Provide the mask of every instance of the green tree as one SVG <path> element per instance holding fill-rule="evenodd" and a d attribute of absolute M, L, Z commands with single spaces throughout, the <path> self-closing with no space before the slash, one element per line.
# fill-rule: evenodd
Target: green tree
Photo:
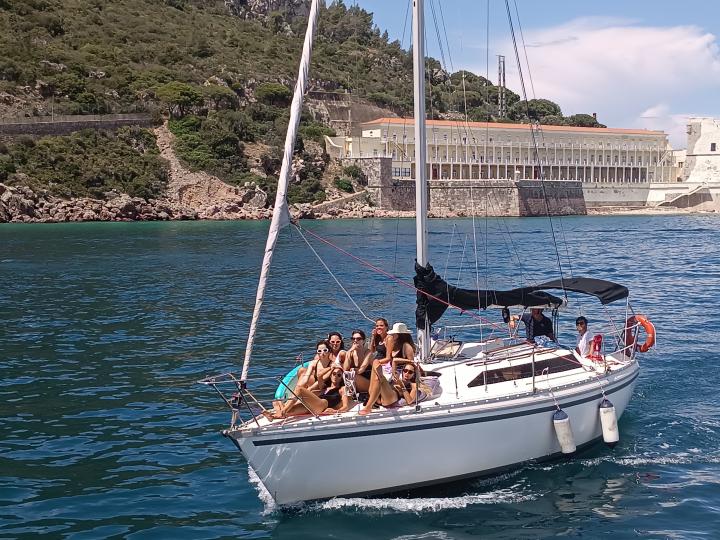
<path fill-rule="evenodd" d="M 258 86 L 255 92 L 256 98 L 261 102 L 265 104 L 277 107 L 286 107 L 290 104 L 292 97 L 292 92 L 288 88 L 281 84 L 277 83 L 265 83 Z"/>
<path fill-rule="evenodd" d="M 237 104 L 237 96 L 233 90 L 225 86 L 214 84 L 209 84 L 202 87 L 202 93 L 213 105 L 214 109 L 217 111 L 223 108 L 235 108 Z"/>
<path fill-rule="evenodd" d="M 566 118 L 566 122 L 568 125 L 582 127 L 606 127 L 606 126 L 598 122 L 594 116 L 587 114 L 576 114 L 570 116 Z"/>
<path fill-rule="evenodd" d="M 558 116 L 562 117 L 562 112 L 560 107 L 555 103 L 546 99 L 532 99 L 526 102 L 520 100 L 509 108 L 508 115 L 512 120 L 522 120 L 527 121 L 529 119 L 535 121 L 541 121 L 543 117 L 550 116 Z"/>
<path fill-rule="evenodd" d="M 185 83 L 177 81 L 173 81 L 155 88 L 155 96 L 167 106 L 171 117 L 184 117 L 191 108 L 202 103 L 203 95 L 201 88 L 195 85 Z"/>

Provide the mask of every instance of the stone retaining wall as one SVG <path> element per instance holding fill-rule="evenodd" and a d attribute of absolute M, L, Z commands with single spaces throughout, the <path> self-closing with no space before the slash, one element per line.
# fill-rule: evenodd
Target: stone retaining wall
<path fill-rule="evenodd" d="M 326 213 L 332 210 L 339 210 L 353 203 L 368 203 L 368 192 L 362 191 L 341 198 L 328 201 L 315 205 L 311 208 L 317 213 Z"/>
<path fill-rule="evenodd" d="M 20 119 L 8 119 L 0 120 L 0 136 L 11 137 L 21 135 L 28 135 L 39 136 L 68 134 L 85 129 L 98 129 L 113 130 L 123 126 L 134 125 L 145 127 L 151 127 L 155 124 L 150 114 L 115 114 L 113 115 L 85 115 L 44 117 Z"/>

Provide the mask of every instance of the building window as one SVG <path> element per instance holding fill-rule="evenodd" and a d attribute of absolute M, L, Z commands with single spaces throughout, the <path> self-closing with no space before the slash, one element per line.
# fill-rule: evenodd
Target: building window
<path fill-rule="evenodd" d="M 716 151 L 716 143 L 711 143 L 710 148 L 711 151 L 714 152 Z"/>

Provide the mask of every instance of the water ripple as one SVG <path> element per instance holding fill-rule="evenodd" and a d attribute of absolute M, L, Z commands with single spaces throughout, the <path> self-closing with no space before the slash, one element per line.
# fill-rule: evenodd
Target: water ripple
<path fill-rule="evenodd" d="M 283 509 L 275 507 L 234 447 L 218 433 L 230 420 L 223 405 L 204 387 L 193 382 L 208 374 L 238 368 L 242 358 L 267 223 L 62 224 L 38 227 L 7 225 L 0 228 L 0 276 L 5 284 L 0 342 L 0 536 L 17 537 L 45 535 L 72 538 L 141 537 L 272 537 L 315 538 L 324 531 L 353 538 L 371 535 L 393 538 L 465 538 L 481 533 L 484 538 L 598 537 L 709 538 L 720 536 L 720 428 L 715 367 L 720 361 L 710 317 L 720 276 L 720 244 L 716 243 L 717 216 L 566 218 L 562 233 L 573 261 L 564 260 L 564 271 L 616 280 L 629 285 L 636 305 L 658 325 L 658 349 L 644 356 L 636 395 L 621 422 L 621 444 L 612 451 L 596 446 L 574 459 L 527 466 L 507 475 L 421 491 L 409 497 L 340 498 Z M 254 375 L 267 376 L 282 374 L 298 354 L 311 355 L 317 338 L 336 328 L 344 332 L 369 326 L 293 234 L 281 238 L 256 347 Z M 473 234 L 471 220 L 453 222 L 432 220 L 432 256 L 437 268 L 460 286 L 475 287 L 476 280 L 501 289 L 556 277 L 557 264 L 546 220 L 488 220 L 489 240 L 480 239 L 477 279 L 474 257 L 463 256 L 460 237 Z M 411 281 L 415 224 L 406 219 L 308 223 L 312 229 L 404 280 Z M 407 289 L 346 260 L 324 244 L 316 248 L 367 313 L 412 323 L 414 298 Z M 581 310 L 596 324 L 603 312 L 588 299 L 574 298 L 567 322 Z M 386 453 L 369 457 L 364 466 L 392 466 Z M 571 323 L 560 332 L 563 340 L 573 340 Z M 449 314 L 449 324 L 462 320 Z"/>

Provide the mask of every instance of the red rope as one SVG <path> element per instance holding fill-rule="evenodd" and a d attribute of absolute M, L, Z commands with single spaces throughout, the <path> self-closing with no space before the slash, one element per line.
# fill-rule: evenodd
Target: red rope
<path fill-rule="evenodd" d="M 404 286 L 422 294 L 451 308 L 458 310 L 461 315 L 467 314 L 483 323 L 487 323 L 496 328 L 504 330 L 504 326 L 497 323 L 492 322 L 481 316 L 454 305 L 438 297 L 417 288 L 412 284 L 408 283 L 384 270 L 347 251 L 308 229 L 302 228 L 295 223 L 292 224 L 299 230 L 301 230 L 343 254 L 355 260 L 361 264 L 382 275 Z"/>

